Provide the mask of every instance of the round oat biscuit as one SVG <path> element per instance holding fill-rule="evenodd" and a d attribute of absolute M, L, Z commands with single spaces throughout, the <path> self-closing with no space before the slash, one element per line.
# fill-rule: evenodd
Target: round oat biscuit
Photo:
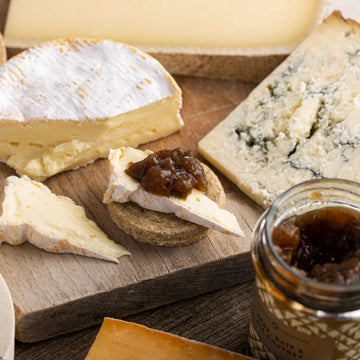
<path fill-rule="evenodd" d="M 173 214 L 163 213 L 151 210 L 145 209 L 132 202 L 122 203 L 112 202 L 107 205 L 110 214 L 115 223 L 123 230 L 130 235 L 136 240 L 154 245 L 171 246 L 186 245 L 198 241 L 209 233 L 210 229 L 194 223 L 180 219 Z M 225 205 L 225 193 L 219 179 L 211 169 L 204 164 L 202 164 L 208 184 L 208 188 L 205 194 L 223 208 Z"/>

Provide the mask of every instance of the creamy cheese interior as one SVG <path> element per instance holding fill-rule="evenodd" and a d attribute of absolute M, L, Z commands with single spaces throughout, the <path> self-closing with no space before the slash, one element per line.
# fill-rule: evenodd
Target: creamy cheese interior
<path fill-rule="evenodd" d="M 28 50 L 13 58 L 0 69 L 0 158 L 22 175 L 41 180 L 62 171 L 83 165 L 100 157 L 106 157 L 110 148 L 127 145 L 133 146 L 165 136 L 179 129 L 183 124 L 179 114 L 181 103 L 181 91 L 171 77 L 158 62 L 145 54 L 123 44 L 110 41 L 86 41 L 73 39 L 62 41 L 54 41 Z"/>
<path fill-rule="evenodd" d="M 319 8 L 323 1 L 317 0 L 229 0 L 222 1 L 212 0 L 205 1 L 199 0 L 166 1 L 162 0 L 127 0 L 95 0 L 90 2 L 85 0 L 58 0 L 54 1 L 42 0 L 11 0 L 5 31 L 5 38 L 10 41 L 19 40 L 47 40 L 55 38 L 76 36 L 83 37 L 109 38 L 137 45 L 212 48 L 216 47 L 241 48 L 248 48 L 274 46 L 289 46 L 302 40 L 308 33 L 319 13 Z"/>
<path fill-rule="evenodd" d="M 184 220 L 188 221 L 225 233 L 237 236 L 243 235 L 236 218 L 233 214 L 226 210 L 219 207 L 217 203 L 208 198 L 203 192 L 195 189 L 184 199 L 179 198 L 172 196 L 168 197 L 155 194 L 146 190 L 138 181 L 125 173 L 125 169 L 132 163 L 140 161 L 147 157 L 152 152 L 126 147 L 118 149 L 111 150 L 109 156 L 111 172 L 110 181 L 104 196 L 104 203 L 117 202 L 121 203 L 131 201 L 136 203 L 144 208 L 165 213 L 172 213 Z"/>
<path fill-rule="evenodd" d="M 129 254 L 125 249 L 108 238 L 105 233 L 101 231 L 95 223 L 87 218 L 84 209 L 74 203 L 71 199 L 53 194 L 45 185 L 25 177 L 20 178 L 12 176 L 7 179 L 5 189 L 5 195 L 2 205 L 2 211 L 0 219 L 0 243 L 7 242 L 13 245 L 21 244 L 27 240 L 36 246 L 51 252 L 61 253 L 66 252 L 99 258 L 117 262 L 119 257 Z"/>

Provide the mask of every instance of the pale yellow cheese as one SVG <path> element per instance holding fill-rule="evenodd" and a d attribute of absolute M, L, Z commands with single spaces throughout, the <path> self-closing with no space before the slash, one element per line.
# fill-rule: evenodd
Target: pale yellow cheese
<path fill-rule="evenodd" d="M 28 241 L 38 247 L 50 252 L 61 253 L 70 253 L 94 257 L 110 261 L 117 262 L 119 257 L 130 254 L 123 247 L 108 238 L 106 234 L 100 230 L 95 223 L 87 218 L 84 209 L 76 204 L 69 198 L 55 195 L 43 184 L 25 177 L 19 178 L 15 176 L 11 176 L 6 179 L 3 199 L 0 212 L 0 245 L 4 242 L 14 245 L 18 245 Z"/>
<path fill-rule="evenodd" d="M 212 346 L 187 339 L 167 333 L 151 329 L 144 326 L 133 323 L 107 318 L 105 318 L 98 335 L 85 360 L 190 360 L 245 360 L 250 358 Z"/>
<path fill-rule="evenodd" d="M 15 331 L 15 320 L 14 309 L 12 300 L 11 295 L 4 278 L 0 275 L 0 360 L 14 360 Z"/>
<path fill-rule="evenodd" d="M 110 0 L 58 0 L 54 1 L 44 0 L 11 0 L 5 31 L 5 39 L 14 46 L 18 42 L 22 45 L 24 40 L 31 41 L 47 40 L 55 38 L 76 36 L 83 37 L 109 38 L 139 46 L 162 47 L 192 48 L 196 47 L 204 49 L 225 48 L 234 49 L 243 48 L 248 49 L 273 47 L 278 48 L 293 48 L 294 44 L 299 43 L 309 32 L 319 15 L 319 9 L 325 1 L 317 0 L 229 0 L 222 1 L 212 0 L 205 1 L 199 0 L 166 1 L 162 0 L 120 0 L 116 1 Z"/>
<path fill-rule="evenodd" d="M 68 39 L 48 42 L 30 49 L 9 60 L 0 70 L 0 159 L 15 169 L 19 175 L 26 175 L 37 180 L 42 180 L 59 172 L 84 165 L 100 157 L 106 157 L 110 148 L 127 145 L 133 146 L 165 136 L 179 129 L 183 124 L 179 111 L 181 106 L 181 91 L 173 79 L 157 61 L 145 53 L 121 43 L 105 40 Z"/>

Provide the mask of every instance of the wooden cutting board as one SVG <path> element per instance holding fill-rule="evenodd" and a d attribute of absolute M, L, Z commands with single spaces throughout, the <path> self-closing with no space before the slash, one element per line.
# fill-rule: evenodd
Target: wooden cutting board
<path fill-rule="evenodd" d="M 78 204 L 84 207 L 89 218 L 95 221 L 108 236 L 131 252 L 132 256 L 121 258 L 119 264 L 68 254 L 50 254 L 31 245 L 12 246 L 5 244 L 0 247 L 0 270 L 8 285 L 14 302 L 16 321 L 16 338 L 22 341 L 33 342 L 101 323 L 105 316 L 118 318 L 179 300 L 252 279 L 254 273 L 250 257 L 251 231 L 262 210 L 244 195 L 232 184 L 219 174 L 227 195 L 227 209 L 235 213 L 246 237 L 238 238 L 214 232 L 199 242 L 188 246 L 173 248 L 163 248 L 136 242 L 113 223 L 102 200 L 108 180 L 108 160 L 99 160 L 94 163 L 78 170 L 58 174 L 44 182 L 54 193 L 70 197 Z M 197 142 L 247 96 L 254 86 L 253 84 L 231 81 L 222 81 L 177 77 L 178 82 L 183 91 L 183 103 L 182 116 L 186 125 L 178 133 L 140 147 L 155 150 L 180 146 L 193 150 L 198 157 Z M 9 0 L 0 0 L 0 31 L 3 31 Z M 4 164 L 0 164 L 0 185 L 7 176 L 15 174 L 13 170 Z M 3 190 L 0 186 L 0 197 Z"/>
<path fill-rule="evenodd" d="M 254 276 L 250 256 L 251 231 L 262 210 L 243 194 L 232 184 L 219 174 L 227 195 L 227 209 L 235 213 L 246 237 L 239 238 L 212 232 L 204 239 L 192 245 L 174 248 L 163 248 L 137 242 L 115 226 L 102 202 L 102 198 L 108 181 L 108 160 L 99 160 L 94 163 L 80 169 L 59 174 L 45 181 L 54 193 L 70 197 L 78 204 L 84 207 L 89 218 L 95 221 L 107 235 L 130 251 L 133 256 L 121 258 L 119 264 L 68 254 L 56 254 L 48 253 L 29 244 L 14 246 L 3 244 L 0 249 L 0 270 L 6 281 L 13 297 L 16 317 L 16 338 L 28 342 L 40 340 L 100 323 L 105 316 L 120 318 L 133 313 L 249 280 Z M 182 115 L 185 125 L 178 133 L 140 147 L 155 150 L 180 146 L 191 149 L 198 155 L 197 142 L 247 96 L 253 85 L 234 81 L 220 81 L 179 77 L 177 81 L 183 91 L 183 104 Z M 13 170 L 4 164 L 0 164 L 0 181 L 13 174 Z"/>
<path fill-rule="evenodd" d="M 8 284 L 13 298 L 16 318 L 16 335 L 19 340 L 30 342 L 40 340 L 100 323 L 105 316 L 120 318 L 127 315 L 238 283 L 250 280 L 253 276 L 250 254 L 252 229 L 262 210 L 219 173 L 227 196 L 227 208 L 236 215 L 246 235 L 242 239 L 214 232 L 197 243 L 179 248 L 164 248 L 138 243 L 115 226 L 101 200 L 108 181 L 108 160 L 99 160 L 94 163 L 78 170 L 59 174 L 44 182 L 56 193 L 67 196 L 86 209 L 87 216 L 95 221 L 110 237 L 128 249 L 133 256 L 121 258 L 119 265 L 100 260 L 67 254 L 62 255 L 47 253 L 28 244 L 15 247 L 5 244 L 0 249 L 0 270 Z M 208 80 L 196 78 L 176 77 L 183 91 L 184 101 L 182 116 L 185 122 L 184 128 L 176 134 L 140 147 L 155 150 L 180 146 L 191 149 L 198 157 L 197 142 L 247 96 L 255 85 L 241 82 Z M 4 27 L 9 0 L 0 0 L 0 32 Z M 4 164 L 0 164 L 0 182 L 15 172 Z"/>

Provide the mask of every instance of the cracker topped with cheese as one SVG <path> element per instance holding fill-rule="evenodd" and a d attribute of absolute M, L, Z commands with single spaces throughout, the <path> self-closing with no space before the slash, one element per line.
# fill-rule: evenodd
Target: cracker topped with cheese
<path fill-rule="evenodd" d="M 231 235 L 240 236 L 242 232 L 235 216 L 223 208 L 225 204 L 225 194 L 221 184 L 217 177 L 209 168 L 202 164 L 206 180 L 208 184 L 206 191 L 200 191 L 194 187 L 185 198 L 171 195 L 166 196 L 148 190 L 137 180 L 126 173 L 129 165 L 142 161 L 152 154 L 150 150 L 144 151 L 127 147 L 110 151 L 109 159 L 110 163 L 110 181 L 104 196 L 104 203 L 108 203 L 108 208 L 112 217 L 118 226 L 138 240 L 155 244 L 169 246 L 187 244 L 198 240 L 206 235 L 212 229 Z M 164 162 L 168 163 L 172 160 L 165 157 Z"/>
<path fill-rule="evenodd" d="M 243 191 L 265 208 L 269 206 L 278 195 L 292 186 L 301 182 L 317 178 L 342 178 L 360 181 L 360 173 L 358 169 L 360 154 L 360 27 L 355 21 L 343 19 L 340 13 L 335 12 L 290 55 L 277 69 L 252 91 L 246 100 L 199 142 L 199 149 L 203 156 L 221 171 Z"/>
<path fill-rule="evenodd" d="M 121 43 L 108 40 L 85 40 L 73 39 L 51 41 L 29 49 L 10 59 L 0 70 L 0 159 L 16 170 L 18 174 L 28 176 L 36 180 L 42 180 L 59 172 L 81 166 L 93 161 L 100 157 L 107 157 L 110 148 L 122 146 L 133 146 L 162 137 L 178 130 L 183 124 L 179 112 L 182 100 L 179 87 L 158 61 L 141 51 Z"/>

